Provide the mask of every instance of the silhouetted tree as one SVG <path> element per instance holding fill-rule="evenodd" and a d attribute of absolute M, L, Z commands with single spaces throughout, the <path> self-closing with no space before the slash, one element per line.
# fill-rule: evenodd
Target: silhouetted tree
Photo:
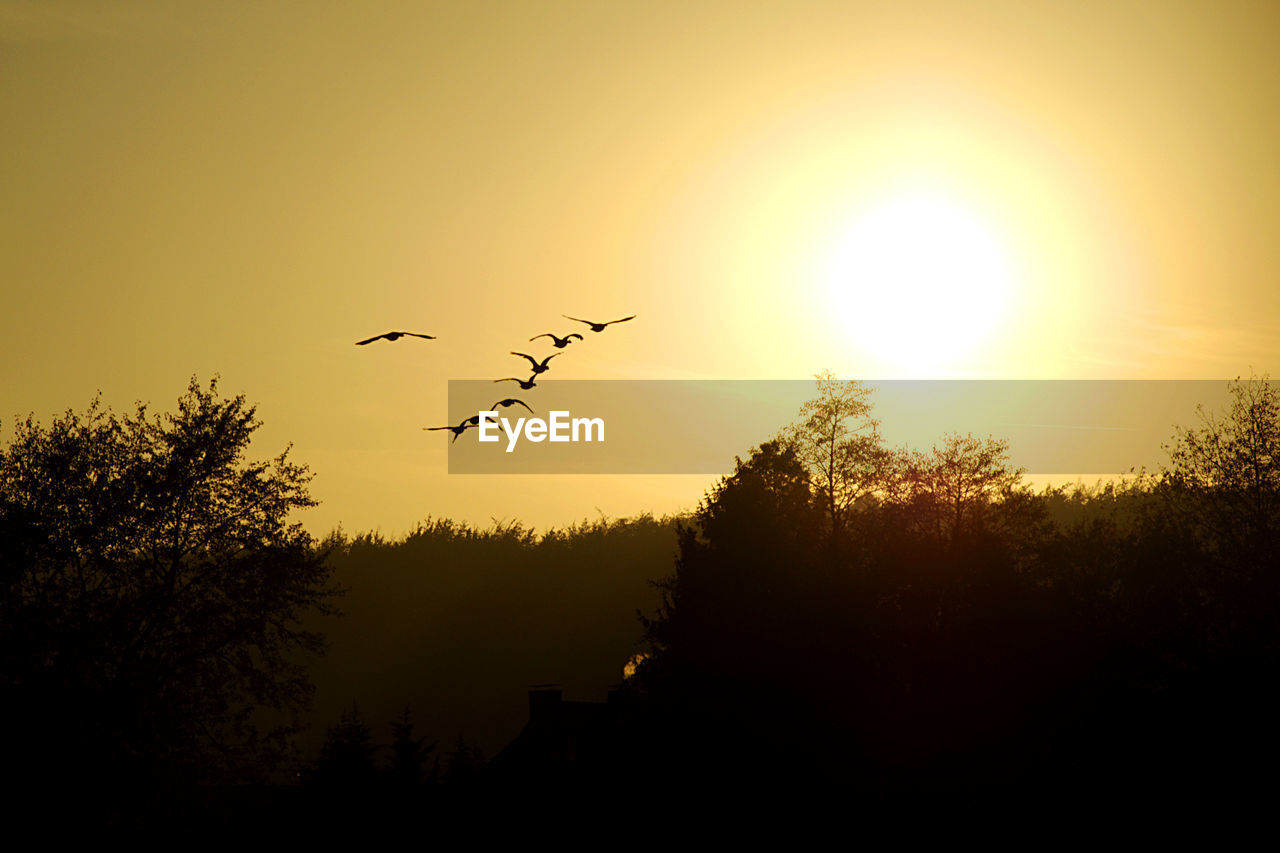
<path fill-rule="evenodd" d="M 454 748 L 449 755 L 444 773 L 444 783 L 454 789 L 464 788 L 476 784 L 485 765 L 485 758 L 482 750 L 459 735 L 456 740 Z"/>
<path fill-rule="evenodd" d="M 784 431 L 783 437 L 794 445 L 796 456 L 809 473 L 811 487 L 826 516 L 831 543 L 838 543 L 847 525 L 849 513 L 858 502 L 870 496 L 880 488 L 891 458 L 883 446 L 878 430 L 878 421 L 871 417 L 870 391 L 856 381 L 839 381 L 829 371 L 816 375 L 818 396 L 801 407 L 799 422 Z"/>
<path fill-rule="evenodd" d="M 400 719 L 392 724 L 391 763 L 388 769 L 392 782 L 397 785 L 407 787 L 419 785 L 426 781 L 428 774 L 435 776 L 435 762 L 431 761 L 436 747 L 434 742 L 428 743 L 426 737 L 415 737 L 410 708 L 406 707 Z M 428 771 L 428 762 L 432 763 Z"/>
<path fill-rule="evenodd" d="M 900 453 L 893 501 L 907 511 L 907 516 L 921 532 L 953 546 L 963 534 L 976 532 L 987 520 L 993 503 L 1012 496 L 1024 472 L 1011 466 L 1008 459 L 1009 446 L 1006 440 L 952 434 L 945 437 L 942 446 L 936 446 L 928 453 L 913 451 Z"/>
<path fill-rule="evenodd" d="M 214 380 L 205 390 L 193 378 L 175 413 L 154 417 L 140 404 L 135 415 L 116 416 L 95 402 L 83 416 L 68 412 L 45 428 L 29 416 L 0 454 L 0 689 L 5 712 L 23 723 L 4 732 L 38 766 L 50 765 L 41 740 L 55 730 L 60 743 L 68 730 L 79 734 L 67 760 L 67 778 L 86 778 L 108 769 L 116 781 L 176 773 L 185 778 L 219 778 L 267 769 L 284 755 L 294 716 L 308 701 L 310 688 L 297 651 L 319 651 L 322 637 L 299 627 L 308 612 L 327 611 L 332 590 L 324 557 L 291 514 L 314 504 L 307 492 L 308 472 L 282 454 L 270 461 L 247 461 L 244 456 L 259 421 L 243 396 L 221 399 Z"/>
<path fill-rule="evenodd" d="M 1264 570 L 1274 574 L 1277 558 L 1276 542 L 1280 531 L 1280 391 L 1265 378 L 1230 382 L 1231 400 L 1222 413 L 1212 413 L 1199 406 L 1200 427 L 1179 428 L 1171 445 L 1166 446 L 1170 462 L 1162 471 L 1163 496 L 1185 524 L 1193 526 L 1216 562 L 1236 573 L 1256 574 Z"/>
<path fill-rule="evenodd" d="M 342 599 L 343 619 L 315 619 L 335 652 L 312 666 L 321 720 L 335 719 L 349 704 L 340 697 L 360 696 L 361 706 L 400 709 L 411 703 L 417 732 L 438 741 L 441 773 L 456 731 L 487 747 L 495 746 L 525 722 L 524 707 L 506 702 L 511 687 L 546 680 L 548 665 L 567 683 L 604 685 L 617 680 L 620 664 L 636 650 L 636 609 L 650 606 L 654 594 L 649 583 L 670 573 L 676 545 L 676 520 L 644 517 L 626 520 L 597 520 L 534 535 L 530 529 L 506 522 L 483 529 L 441 519 L 431 520 L 397 540 L 362 535 L 336 548 L 329 557 L 338 583 L 349 590 Z M 311 750 L 318 748 L 323 726 L 312 732 Z M 430 718 L 423 717 L 420 708 L 430 708 Z"/>
<path fill-rule="evenodd" d="M 647 621 L 647 636 L 656 653 L 646 666 L 672 657 L 683 665 L 709 666 L 721 672 L 754 667 L 746 642 L 767 629 L 770 620 L 780 613 L 794 581 L 800 578 L 819 527 L 820 511 L 813 504 L 808 475 L 792 447 L 775 440 L 759 446 L 748 460 L 736 459 L 736 469 L 705 498 L 691 525 L 681 528 L 676 573 L 659 584 L 663 599 L 657 619 Z"/>
<path fill-rule="evenodd" d="M 328 729 L 316 765 L 314 781 L 322 786 L 359 789 L 366 792 L 376 776 L 375 749 L 370 728 L 360 716 L 357 707 L 353 702 L 351 710 L 342 714 L 339 721 Z"/>
<path fill-rule="evenodd" d="M 761 757 L 779 743 L 768 736 L 801 698 L 792 692 L 803 681 L 817 633 L 811 605 L 818 598 L 823 573 L 815 571 L 823 530 L 822 510 L 813 500 L 807 472 L 790 444 L 773 440 L 760 445 L 747 460 L 736 459 L 736 470 L 707 495 L 690 525 L 682 529 L 675 574 L 658 584 L 663 598 L 656 618 L 644 620 L 651 653 L 639 666 L 636 678 L 659 704 L 678 709 L 686 722 L 675 726 L 683 745 L 672 749 L 719 768 L 748 756 L 736 750 L 745 740 L 760 739 Z"/>

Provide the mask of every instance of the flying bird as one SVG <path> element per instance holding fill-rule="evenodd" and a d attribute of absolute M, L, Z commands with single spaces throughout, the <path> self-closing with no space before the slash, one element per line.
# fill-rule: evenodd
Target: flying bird
<path fill-rule="evenodd" d="M 523 406 L 532 413 L 535 413 L 527 404 L 520 400 L 515 398 L 506 398 L 491 405 L 490 410 L 496 410 L 500 407 L 509 407 L 517 404 Z"/>
<path fill-rule="evenodd" d="M 453 432 L 453 437 L 452 441 L 456 442 L 458 437 L 469 428 L 478 426 L 480 418 L 478 414 L 461 422 L 456 426 L 445 426 L 426 428 L 422 428 L 428 431 L 445 430 L 449 430 Z"/>
<path fill-rule="evenodd" d="M 417 333 L 398 331 L 393 331 L 357 342 L 356 345 L 363 346 L 379 340 L 385 339 L 393 342 L 404 336 L 412 336 L 427 339 L 435 339 L 435 336 Z"/>
<path fill-rule="evenodd" d="M 628 321 L 635 318 L 636 314 L 628 317 L 617 320 L 600 323 L 582 319 L 570 317 L 569 315 L 561 315 L 569 319 L 588 324 L 593 332 L 602 332 L 609 325 Z"/>
<path fill-rule="evenodd" d="M 494 380 L 495 383 L 503 381 L 514 381 L 518 383 L 522 390 L 530 390 L 535 387 L 536 384 L 534 380 L 536 373 L 527 380 L 522 380 L 515 377 L 510 377 L 497 380 Z"/>
<path fill-rule="evenodd" d="M 562 338 L 550 333 L 545 333 L 528 339 L 532 341 L 542 337 L 549 337 L 553 339 L 553 344 L 555 348 L 562 349 L 566 347 L 571 341 L 571 339 L 583 340 L 582 335 L 575 333 L 570 333 Z"/>
<path fill-rule="evenodd" d="M 511 354 L 523 357 L 529 360 L 531 364 L 533 372 L 535 376 L 549 370 L 548 363 L 552 358 L 557 357 L 559 353 L 548 356 L 540 362 L 539 362 L 531 356 L 527 354 L 511 351 Z"/>

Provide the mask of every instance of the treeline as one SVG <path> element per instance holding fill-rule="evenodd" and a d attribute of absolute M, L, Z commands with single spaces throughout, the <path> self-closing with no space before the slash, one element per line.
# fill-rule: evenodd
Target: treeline
<path fill-rule="evenodd" d="M 676 571 L 663 583 L 664 601 L 647 625 L 650 655 L 629 687 L 656 715 L 648 753 L 655 761 L 627 772 L 656 774 L 663 763 L 714 778 L 832 782 L 870 789 L 1195 789 L 1254 785 L 1259 767 L 1277 757 L 1276 711 L 1280 506 L 1280 409 L 1276 389 L 1260 381 L 1234 383 L 1232 407 L 1174 435 L 1164 470 L 1100 488 L 1030 492 L 1008 464 L 1004 443 L 953 435 L 928 454 L 883 449 L 860 386 L 827 380 L 806 421 L 758 449 L 712 492 L 683 533 Z"/>
<path fill-rule="evenodd" d="M 1234 382 L 1231 406 L 1173 434 L 1164 468 L 1103 487 L 1030 491 L 999 439 L 952 435 L 927 451 L 886 448 L 866 389 L 825 376 L 796 424 L 741 458 L 688 518 L 602 520 L 538 534 L 514 522 L 483 529 L 432 519 L 402 538 L 309 536 L 291 514 L 310 505 L 307 470 L 286 458 L 247 462 L 244 454 L 257 423 L 252 407 L 192 383 L 173 415 L 116 415 L 96 405 L 43 426 L 28 418 L 0 453 L 0 723 L 10 774 L 26 790 L 92 803 L 106 817 L 173 811 L 175 794 L 202 814 L 226 808 L 263 816 L 282 803 L 326 809 L 337 798 L 410 790 L 409 806 L 437 791 L 547 790 L 550 779 L 601 791 L 842 785 L 869 790 L 1197 789 L 1249 785 L 1277 756 L 1280 583 L 1280 395 L 1267 381 Z M 546 701 L 547 716 L 504 761 L 493 761 L 530 717 L 529 688 L 554 682 L 572 699 L 598 700 L 621 681 L 607 706 Z"/>
<path fill-rule="evenodd" d="M 324 544 L 335 583 L 345 591 L 338 604 L 342 616 L 317 618 L 310 624 L 328 638 L 328 654 L 310 664 L 316 691 L 311 727 L 299 738 L 302 755 L 310 759 L 321 747 L 327 728 L 356 705 L 371 728 L 374 746 L 389 746 L 392 723 L 411 705 L 420 730 L 432 740 L 450 746 L 459 738 L 492 757 L 522 728 L 528 716 L 527 691 L 533 685 L 556 683 L 573 697 L 600 702 L 622 680 L 624 663 L 639 650 L 643 630 L 635 615 L 655 602 L 654 583 L 668 572 L 676 553 L 678 519 L 642 515 L 628 519 L 600 519 L 538 533 L 515 522 L 478 528 L 444 519 L 428 520 L 404 537 L 389 540 L 375 534 L 335 535 Z"/>
<path fill-rule="evenodd" d="M 433 722 L 437 744 L 490 725 L 490 757 L 525 717 L 523 687 L 546 681 L 597 688 L 613 682 L 643 629 L 645 658 L 592 729 L 556 735 L 576 756 L 525 749 L 526 766 L 478 773 L 492 785 L 574 781 L 608 789 L 714 783 L 755 787 L 839 784 L 874 790 L 1200 787 L 1206 783 L 1249 785 L 1258 756 L 1274 756 L 1278 576 L 1274 541 L 1280 524 L 1280 479 L 1274 459 L 1280 436 L 1275 391 L 1264 382 L 1236 383 L 1233 408 L 1174 435 L 1166 468 L 1113 483 L 1032 491 L 1009 463 L 1006 442 L 952 434 L 927 451 L 886 448 L 877 431 L 870 398 L 861 386 L 825 378 L 797 424 L 756 449 L 710 492 L 692 518 L 601 523 L 538 537 L 514 524 L 482 531 L 437 520 L 396 544 L 363 537 L 344 543 L 335 556 L 359 609 L 336 623 L 329 666 L 360 648 L 341 677 L 316 670 L 323 696 L 329 683 L 346 687 L 335 703 L 380 696 L 378 717 L 389 722 L 406 700 Z M 386 679 L 358 677 L 376 662 Z"/>

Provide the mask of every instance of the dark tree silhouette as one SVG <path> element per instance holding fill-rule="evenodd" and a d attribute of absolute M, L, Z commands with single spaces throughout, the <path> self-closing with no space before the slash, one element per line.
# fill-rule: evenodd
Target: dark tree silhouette
<path fill-rule="evenodd" d="M 871 417 L 870 392 L 857 381 L 838 381 L 829 371 L 816 375 L 818 396 L 803 405 L 799 413 L 801 420 L 784 432 L 784 437 L 793 444 L 798 458 L 808 471 L 814 491 L 824 510 L 831 543 L 839 543 L 849 523 L 849 515 L 857 503 L 870 497 L 882 488 L 890 466 L 890 455 L 883 446 L 878 430 L 878 421 Z"/>
<path fill-rule="evenodd" d="M 327 730 L 317 763 L 314 776 L 314 782 L 326 787 L 352 788 L 367 791 L 376 774 L 375 749 L 370 728 L 360 716 L 357 707 L 353 702 L 351 710 L 342 714 L 338 722 Z"/>
<path fill-rule="evenodd" d="M 1276 545 L 1280 535 L 1280 390 L 1265 378 L 1230 383 L 1231 400 L 1221 414 L 1198 409 L 1200 426 L 1178 429 L 1172 443 L 1166 446 L 1170 461 L 1161 473 L 1165 498 L 1184 523 L 1193 527 L 1221 564 L 1243 573 L 1254 574 L 1267 570 L 1273 574 L 1277 560 Z"/>
<path fill-rule="evenodd" d="M 807 698 L 797 692 L 807 673 L 805 658 L 813 638 L 811 602 L 818 577 L 813 547 L 821 540 L 822 515 L 811 494 L 808 475 L 792 447 L 780 441 L 764 442 L 705 498 L 691 525 L 681 530 L 675 574 L 658 584 L 663 599 L 657 616 L 644 620 L 651 654 L 638 667 L 636 682 L 661 705 L 673 708 L 679 723 L 672 726 L 669 747 L 676 761 L 694 760 L 705 765 L 696 771 L 732 776 L 749 754 L 740 750 L 744 742 L 756 742 L 751 759 L 767 766 L 766 754 L 781 743 L 773 737 L 797 704 L 804 707 Z"/>
<path fill-rule="evenodd" d="M 436 747 L 436 742 L 427 743 L 427 737 L 416 737 L 410 709 L 407 706 L 400 719 L 392 724 L 391 763 L 388 769 L 391 780 L 395 785 L 409 787 L 420 785 L 436 773 L 436 763 L 433 759 Z"/>
<path fill-rule="evenodd" d="M 919 532 L 954 546 L 960 537 L 973 534 L 989 525 L 993 505 L 1012 496 L 1021 479 L 1024 470 L 1012 467 L 1008 459 L 1009 445 L 1007 440 L 952 434 L 928 453 L 917 451 L 899 453 L 896 481 L 892 490 L 891 501 L 906 510 L 906 515 Z"/>
<path fill-rule="evenodd" d="M 647 622 L 648 638 L 655 647 L 655 660 L 671 654 L 690 665 L 705 655 L 715 659 L 702 662 L 713 669 L 755 666 L 737 645 L 742 638 L 729 629 L 763 628 L 765 620 L 776 614 L 789 576 L 795 577 L 812 543 L 818 518 L 806 471 L 791 447 L 776 441 L 763 443 L 746 462 L 738 458 L 734 474 L 725 478 L 704 500 L 691 525 L 680 530 L 680 550 L 675 574 L 660 584 L 664 599 L 657 619 Z"/>
<path fill-rule="evenodd" d="M 485 757 L 481 749 L 473 743 L 468 743 L 462 735 L 458 735 L 453 751 L 449 754 L 444 774 L 444 784 L 456 790 L 468 788 L 478 783 L 486 763 Z"/>
<path fill-rule="evenodd" d="M 193 378 L 175 413 L 154 417 L 140 404 L 135 415 L 116 416 L 95 402 L 83 416 L 68 412 L 45 428 L 29 416 L 0 456 L 0 705 L 11 719 L 4 731 L 8 748 L 42 768 L 59 761 L 45 752 L 49 743 L 64 743 L 65 777 L 87 779 L 95 772 L 110 772 L 116 786 L 135 774 L 137 779 L 236 777 L 250 767 L 263 772 L 284 755 L 294 718 L 309 700 L 310 688 L 297 651 L 319 651 L 322 638 L 299 627 L 308 612 L 328 612 L 332 590 L 324 556 L 290 514 L 314 504 L 307 492 L 308 470 L 287 460 L 287 450 L 271 461 L 246 461 L 245 450 L 260 423 L 243 396 L 222 399 L 213 380 L 206 390 Z"/>

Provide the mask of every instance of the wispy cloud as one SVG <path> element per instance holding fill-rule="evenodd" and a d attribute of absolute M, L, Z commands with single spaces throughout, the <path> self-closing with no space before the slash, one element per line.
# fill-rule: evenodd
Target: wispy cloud
<path fill-rule="evenodd" d="M 1263 372 L 1273 367 L 1280 354 L 1280 324 L 1252 321 L 1236 326 L 1208 323 L 1179 323 L 1153 316 L 1133 318 L 1123 329 L 1111 329 L 1097 333 L 1069 355 L 1072 360 L 1079 363 L 1130 371 L 1175 370 L 1213 373 L 1224 377 L 1246 373 L 1252 370 Z"/>
<path fill-rule="evenodd" d="M 1019 423 L 1001 422 L 996 425 L 1001 426 L 1053 429 L 1070 430 L 1103 431 L 1136 431 L 1135 427 L 1123 427 L 1101 426 L 1056 424 L 1024 423 Z"/>

